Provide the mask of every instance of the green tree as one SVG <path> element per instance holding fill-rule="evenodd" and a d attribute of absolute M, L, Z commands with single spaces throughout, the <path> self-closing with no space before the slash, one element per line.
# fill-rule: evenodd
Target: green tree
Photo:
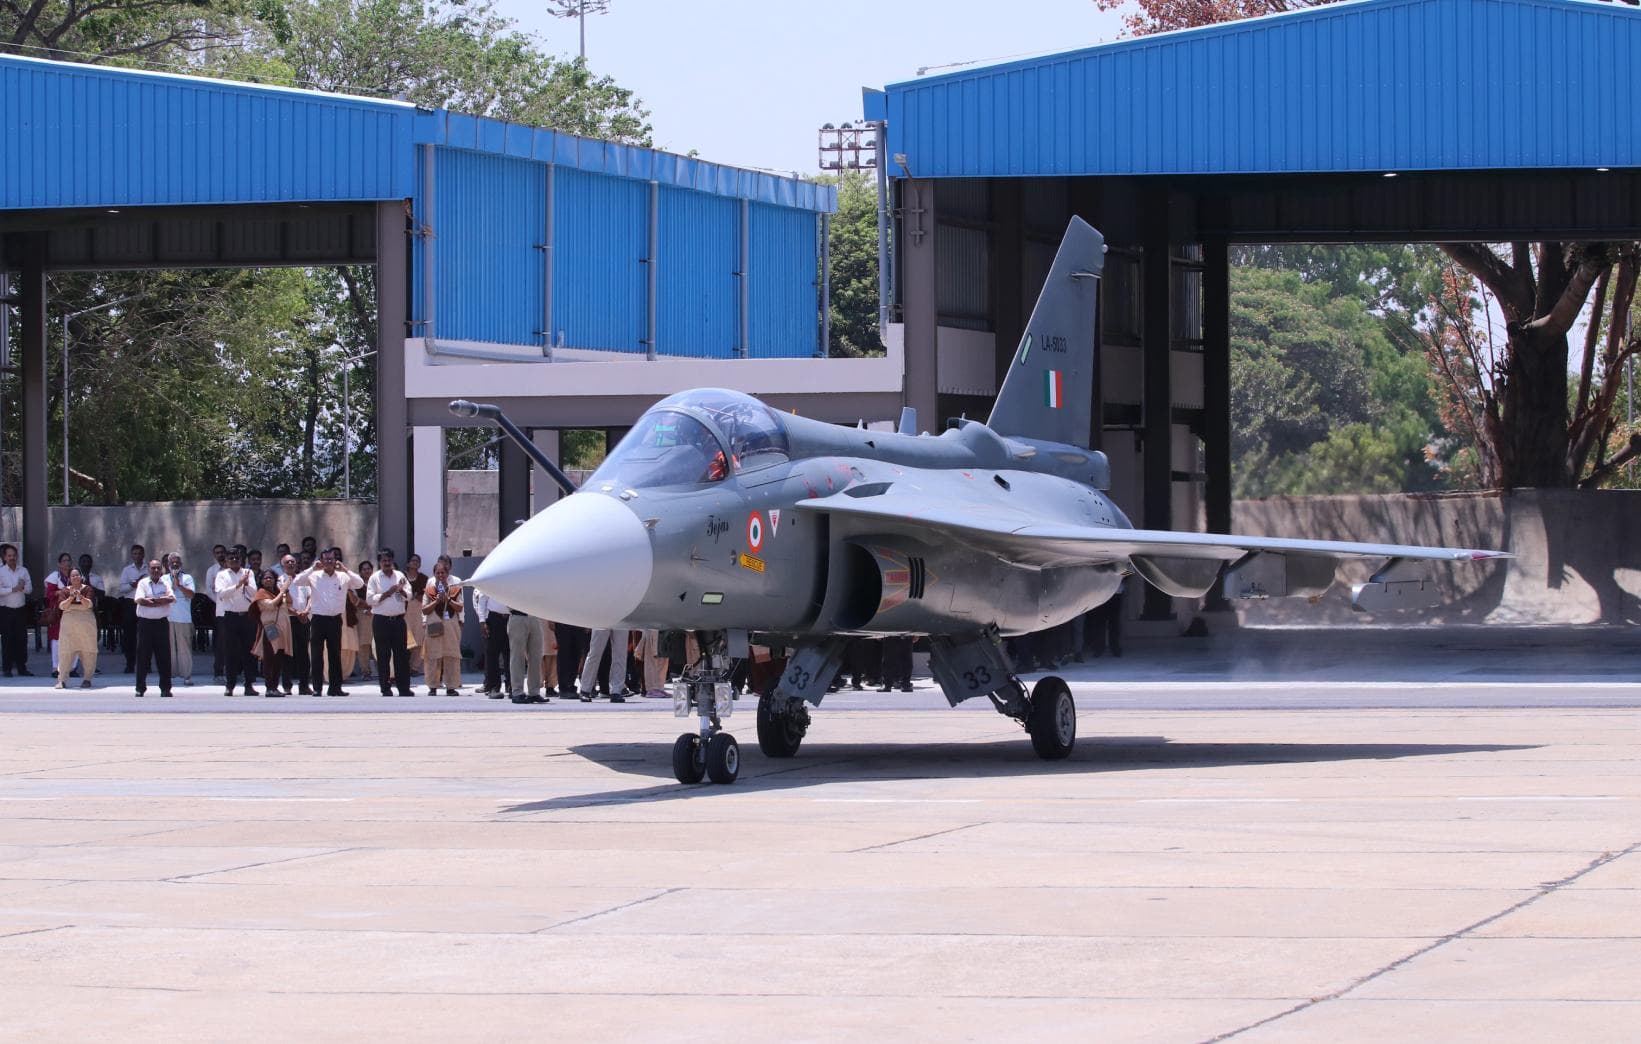
<path fill-rule="evenodd" d="M 1231 354 L 1234 484 L 1238 496 L 1251 497 L 1279 494 L 1373 492 L 1431 488 L 1439 479 L 1426 456 L 1436 428 L 1421 355 L 1397 347 L 1358 294 L 1335 294 L 1330 282 L 1307 282 L 1298 271 L 1239 267 L 1232 271 Z"/>
<path fill-rule="evenodd" d="M 879 332 L 878 239 L 876 185 L 870 173 L 845 172 L 837 176 L 828 175 L 818 180 L 838 187 L 838 211 L 831 218 L 829 242 L 831 271 L 830 355 L 850 357 L 882 355 L 885 351 Z"/>
<path fill-rule="evenodd" d="M 167 64 L 189 63 L 212 51 L 235 44 L 246 25 L 277 14 L 266 0 L 109 0 L 105 3 L 71 0 L 0 0 L 0 44 L 37 57 L 121 64 L 157 59 Z"/>

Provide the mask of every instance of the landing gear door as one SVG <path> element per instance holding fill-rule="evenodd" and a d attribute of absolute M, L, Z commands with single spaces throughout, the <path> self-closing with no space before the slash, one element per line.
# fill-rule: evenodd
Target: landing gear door
<path fill-rule="evenodd" d="M 956 705 L 970 698 L 993 695 L 1011 685 L 1012 669 L 996 631 L 988 631 L 974 635 L 957 637 L 929 636 L 931 670 L 951 705 Z"/>

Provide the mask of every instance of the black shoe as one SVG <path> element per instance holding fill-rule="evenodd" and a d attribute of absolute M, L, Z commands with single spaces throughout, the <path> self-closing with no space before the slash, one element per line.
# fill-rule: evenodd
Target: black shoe
<path fill-rule="evenodd" d="M 230 688 L 225 690 L 224 697 L 233 697 L 236 695 L 233 689 Z"/>
<path fill-rule="evenodd" d="M 589 703 L 593 702 L 595 698 L 595 693 L 578 693 L 579 700 L 583 703 Z"/>
<path fill-rule="evenodd" d="M 243 693 L 248 697 L 255 697 L 262 694 L 259 691 L 253 688 L 247 687 Z"/>
<path fill-rule="evenodd" d="M 900 691 L 907 693 L 914 692 L 912 684 L 908 682 L 901 684 Z"/>
<path fill-rule="evenodd" d="M 894 686 L 889 684 L 885 684 L 877 691 L 885 693 L 894 691 Z"/>
<path fill-rule="evenodd" d="M 5 668 L 3 673 L 3 677 L 10 678 L 14 677 L 14 671 L 10 668 Z"/>
<path fill-rule="evenodd" d="M 275 688 L 267 688 L 263 695 L 267 698 L 284 698 L 287 694 Z"/>
<path fill-rule="evenodd" d="M 282 695 L 287 696 L 292 695 L 292 688 L 288 685 L 283 687 L 282 691 Z"/>
<path fill-rule="evenodd" d="M 451 687 L 447 687 L 444 694 L 449 697 L 455 697 L 461 694 L 459 692 L 456 688 Z"/>
<path fill-rule="evenodd" d="M 160 698 L 171 698 L 173 694 L 169 691 L 164 691 L 160 693 Z"/>
<path fill-rule="evenodd" d="M 433 697 L 437 696 L 437 690 L 434 688 L 429 688 L 427 692 L 428 697 Z"/>
<path fill-rule="evenodd" d="M 499 690 L 488 692 L 488 698 L 495 700 L 499 700 L 507 697 L 507 694 Z"/>
<path fill-rule="evenodd" d="M 394 694 L 391 689 L 382 689 L 380 692 L 380 696 L 385 698 L 392 697 Z"/>
<path fill-rule="evenodd" d="M 30 677 L 34 676 L 32 671 L 25 667 L 22 667 L 17 670 L 18 676 Z"/>
<path fill-rule="evenodd" d="M 863 691 L 863 684 L 859 679 L 853 681 L 851 686 L 854 691 Z"/>
<path fill-rule="evenodd" d="M 624 704 L 626 699 L 624 694 L 614 694 L 609 697 L 609 702 L 613 704 Z"/>
<path fill-rule="evenodd" d="M 408 688 L 398 692 L 399 697 L 404 698 L 411 698 L 415 694 Z"/>
<path fill-rule="evenodd" d="M 307 686 L 301 686 L 298 691 L 300 695 L 307 696 L 311 696 L 316 695 L 316 692 Z"/>
<path fill-rule="evenodd" d="M 146 695 L 144 690 L 138 690 L 133 694 L 138 698 L 142 698 Z"/>

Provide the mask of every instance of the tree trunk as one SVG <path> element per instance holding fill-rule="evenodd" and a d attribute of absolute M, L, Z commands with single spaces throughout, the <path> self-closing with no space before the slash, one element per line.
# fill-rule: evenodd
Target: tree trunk
<path fill-rule="evenodd" d="M 1505 487 L 1569 487 L 1573 482 L 1567 466 L 1568 402 L 1567 346 L 1565 333 L 1539 329 L 1525 329 L 1512 323 L 1508 332 L 1510 360 L 1502 401 L 1501 484 Z"/>

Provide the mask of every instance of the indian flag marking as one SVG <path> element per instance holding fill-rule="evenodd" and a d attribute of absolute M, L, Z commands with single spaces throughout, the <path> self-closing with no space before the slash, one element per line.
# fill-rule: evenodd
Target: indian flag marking
<path fill-rule="evenodd" d="M 1064 407 L 1064 388 L 1063 375 L 1061 371 L 1050 370 L 1045 372 L 1045 399 L 1047 407 L 1056 409 Z"/>

